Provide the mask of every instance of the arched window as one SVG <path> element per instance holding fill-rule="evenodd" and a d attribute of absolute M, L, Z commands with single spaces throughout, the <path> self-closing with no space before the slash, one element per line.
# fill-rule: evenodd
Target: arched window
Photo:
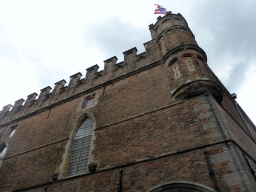
<path fill-rule="evenodd" d="M 5 143 L 2 143 L 0 146 L 0 166 L 2 162 L 7 151 L 7 147 Z"/>
<path fill-rule="evenodd" d="M 72 143 L 72 147 L 70 161 L 68 169 L 68 176 L 71 176 L 84 173 L 87 171 L 89 154 L 90 150 L 92 136 L 93 130 L 93 121 L 89 118 L 87 118 L 78 129 Z"/>
<path fill-rule="evenodd" d="M 193 192 L 216 192 L 216 191 L 210 188 L 200 184 L 189 182 L 184 182 L 180 181 L 182 182 L 173 182 L 167 183 L 153 188 L 153 189 L 146 191 L 149 192 Z"/>

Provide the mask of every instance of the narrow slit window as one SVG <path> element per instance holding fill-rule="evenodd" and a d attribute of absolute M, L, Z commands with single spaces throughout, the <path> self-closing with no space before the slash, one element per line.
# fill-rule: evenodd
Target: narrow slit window
<path fill-rule="evenodd" d="M 188 59 L 187 64 L 189 71 L 194 71 L 195 70 L 193 65 L 190 59 L 189 61 Z"/>
<path fill-rule="evenodd" d="M 180 74 L 177 64 L 173 69 L 175 74 L 175 78 L 177 78 L 181 75 Z"/>
<path fill-rule="evenodd" d="M 10 128 L 12 129 L 10 134 L 9 137 L 9 138 L 13 136 L 16 131 L 16 128 Z"/>
<path fill-rule="evenodd" d="M 84 173 L 87 171 L 89 155 L 93 130 L 93 121 L 89 118 L 87 118 L 79 128 L 77 131 L 72 144 L 72 148 L 70 156 L 70 161 L 68 171 L 68 176 L 71 176 Z"/>
<path fill-rule="evenodd" d="M 6 153 L 7 153 L 7 147 L 5 143 L 4 143 L 0 145 L 0 166 L 2 162 Z"/>
<path fill-rule="evenodd" d="M 84 108 L 88 108 L 92 106 L 94 102 L 94 98 L 95 97 L 86 99 Z"/>

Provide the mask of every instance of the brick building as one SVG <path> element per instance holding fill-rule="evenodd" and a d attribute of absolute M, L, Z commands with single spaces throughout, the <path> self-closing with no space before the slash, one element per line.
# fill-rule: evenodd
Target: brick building
<path fill-rule="evenodd" d="M 36 93 L 29 95 L 26 101 L 22 99 L 15 102 L 14 106 L 8 105 L 4 107 L 0 114 L 0 191 L 41 192 L 68 192 L 97 191 L 129 192 L 195 191 L 200 192 L 223 191 L 256 191 L 256 128 L 235 100 L 236 94 L 231 95 L 207 65 L 207 57 L 205 53 L 198 45 L 186 21 L 181 14 L 173 14 L 169 12 L 165 17 L 158 17 L 156 24 L 148 26 L 153 39 L 144 44 L 145 52 L 137 55 L 137 49 L 133 48 L 124 52 L 124 61 L 117 64 L 117 58 L 113 57 L 104 61 L 104 70 L 98 71 L 98 64 L 87 69 L 86 77 L 81 80 L 81 72 L 70 76 L 70 81 L 66 87 L 66 80 L 57 81 L 53 90 L 49 87 L 42 89 L 38 99 Z"/>

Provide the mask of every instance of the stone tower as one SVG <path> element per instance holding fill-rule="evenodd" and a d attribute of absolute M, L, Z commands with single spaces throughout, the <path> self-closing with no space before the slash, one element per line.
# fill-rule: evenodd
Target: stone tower
<path fill-rule="evenodd" d="M 205 53 L 198 45 L 193 34 L 189 28 L 187 22 L 181 14 L 174 16 L 170 13 L 163 18 L 158 16 L 158 20 L 155 25 L 150 25 L 150 30 L 152 39 L 156 39 L 158 44 L 161 57 L 164 63 L 170 67 L 170 75 L 169 77 L 172 90 L 171 94 L 173 99 L 188 99 L 202 94 L 207 92 L 211 93 L 214 98 L 219 102 L 221 102 L 223 97 L 223 92 L 221 87 L 219 84 L 217 79 L 209 68 L 207 64 L 207 58 Z"/>
<path fill-rule="evenodd" d="M 206 54 L 198 45 L 186 21 L 181 14 L 173 14 L 169 11 L 166 16 L 157 18 L 157 22 L 148 26 L 153 39 L 144 44 L 145 52 L 138 54 L 135 47 L 124 52 L 124 61 L 117 63 L 117 57 L 112 57 L 104 61 L 104 70 L 98 71 L 98 64 L 87 69 L 86 77 L 81 79 L 82 73 L 77 73 L 71 76 L 68 86 L 64 80 L 56 82 L 53 91 L 49 86 L 42 89 L 40 94 L 35 93 L 29 94 L 26 100 L 20 99 L 15 102 L 14 106 L 6 105 L 0 114 L 0 191 L 12 192 L 68 192 L 97 191 L 135 192 L 194 191 L 200 192 L 227 191 L 256 191 L 256 130 L 255 126 L 236 101 L 236 94 L 230 94 L 208 66 Z"/>

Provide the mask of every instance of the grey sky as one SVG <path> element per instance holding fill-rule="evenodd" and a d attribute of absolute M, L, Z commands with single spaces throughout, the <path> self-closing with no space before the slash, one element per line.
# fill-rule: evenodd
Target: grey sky
<path fill-rule="evenodd" d="M 192 29 L 195 33 L 199 33 L 199 36 L 195 34 L 200 46 L 204 48 L 207 54 L 210 55 L 208 62 L 211 67 L 220 77 L 231 92 L 238 91 L 245 82 L 247 77 L 246 74 L 250 67 L 255 66 L 256 36 L 252 34 L 256 34 L 256 18 L 254 15 L 256 3 L 255 1 L 233 1 L 230 0 L 222 2 L 214 1 L 209 1 L 200 8 L 207 11 L 196 12 L 195 19 L 201 23 L 198 28 Z M 202 33 L 200 35 L 200 30 L 205 30 L 202 28 L 206 28 L 212 39 L 210 47 L 207 41 L 200 42 Z M 228 68 L 230 69 L 221 74 L 223 69 Z"/>

